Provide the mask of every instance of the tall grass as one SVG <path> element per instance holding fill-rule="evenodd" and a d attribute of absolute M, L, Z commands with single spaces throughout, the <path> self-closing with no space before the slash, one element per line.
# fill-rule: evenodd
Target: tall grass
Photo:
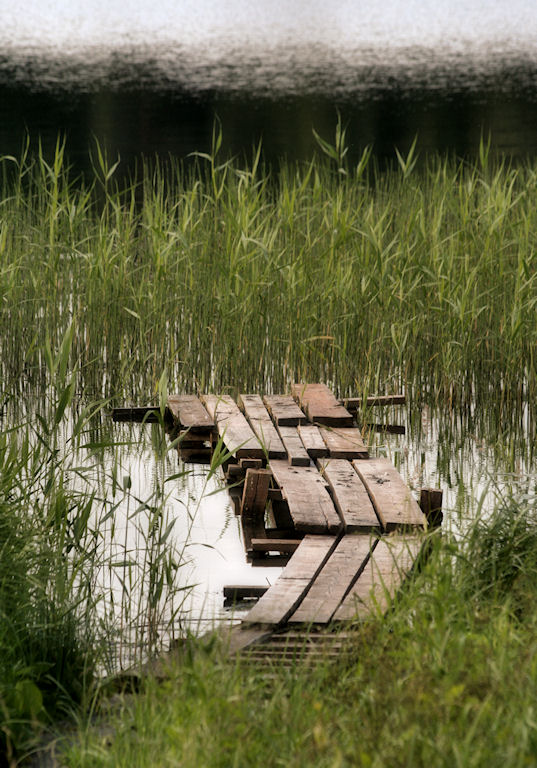
<path fill-rule="evenodd" d="M 401 158 L 394 169 L 380 172 L 366 154 L 358 167 L 345 166 L 341 134 L 335 160 L 324 156 L 304 165 L 283 164 L 278 174 L 264 169 L 258 151 L 244 166 L 215 154 L 199 157 L 187 167 L 174 160 L 150 163 L 130 185 L 114 183 L 115 166 L 97 154 L 95 176 L 83 182 L 71 178 L 61 143 L 50 162 L 42 154 L 2 159 L 3 180 L 0 195 L 0 273 L 2 338 L 2 381 L 42 382 L 43 361 L 38 354 L 48 339 L 58 341 L 71 321 L 76 324 L 72 358 L 80 360 L 83 386 L 88 392 L 137 400 L 151 396 L 165 366 L 177 389 L 285 389 L 291 380 L 302 377 L 332 382 L 342 394 L 363 390 L 406 388 L 415 397 L 492 409 L 499 426 L 527 401 L 533 418 L 536 387 L 534 310 L 537 303 L 535 253 L 537 167 L 490 160 L 485 149 L 474 164 L 434 156 L 415 166 L 415 158 Z"/>

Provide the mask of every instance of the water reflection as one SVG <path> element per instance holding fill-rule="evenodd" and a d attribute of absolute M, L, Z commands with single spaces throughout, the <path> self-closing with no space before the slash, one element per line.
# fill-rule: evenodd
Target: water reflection
<path fill-rule="evenodd" d="M 379 156 L 393 156 L 394 144 L 404 148 L 418 132 L 424 149 L 449 148 L 461 155 L 475 150 L 482 132 L 491 131 L 497 148 L 517 154 L 535 151 L 537 116 L 537 31 L 532 4 L 523 0 L 421 2 L 339 0 L 333 3 L 269 0 L 255 4 L 244 0 L 188 2 L 80 2 L 31 0 L 22 13 L 3 0 L 0 4 L 0 152 L 18 152 L 25 129 L 43 136 L 46 146 L 52 145 L 59 130 L 67 132 L 71 152 L 81 163 L 95 135 L 128 161 L 142 153 L 179 154 L 208 149 L 215 113 L 221 117 L 228 150 L 242 152 L 262 137 L 267 157 L 307 157 L 313 149 L 312 126 L 322 132 L 333 129 L 336 106 L 348 121 L 356 152 L 370 142 Z"/>

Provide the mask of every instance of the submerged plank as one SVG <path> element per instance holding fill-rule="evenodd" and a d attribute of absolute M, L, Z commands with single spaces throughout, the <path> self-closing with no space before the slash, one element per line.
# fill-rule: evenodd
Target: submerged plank
<path fill-rule="evenodd" d="M 337 428 L 320 427 L 320 433 L 327 447 L 329 456 L 333 458 L 345 459 L 362 458 L 368 458 L 369 454 L 359 429 L 357 427 Z"/>
<path fill-rule="evenodd" d="M 278 426 L 296 426 L 307 422 L 307 418 L 303 412 L 299 407 L 291 395 L 267 395 L 262 398 L 274 422 Z"/>
<path fill-rule="evenodd" d="M 425 529 L 427 525 L 425 516 L 412 496 L 410 491 L 393 465 L 388 459 L 382 457 L 361 461 L 353 461 L 353 465 L 365 486 L 371 499 L 378 517 L 385 529 L 389 531 L 399 528 L 414 527 L 418 526 Z"/>
<path fill-rule="evenodd" d="M 342 519 L 347 533 L 356 532 L 380 531 L 381 526 L 378 518 L 366 488 L 350 462 L 342 459 L 325 459 L 318 462 L 319 469 L 329 485 L 333 501 Z"/>
<path fill-rule="evenodd" d="M 296 529 L 310 533 L 336 532 L 341 529 L 342 523 L 329 495 L 324 481 L 315 467 L 291 467 L 287 462 L 280 460 L 270 461 L 270 468 L 277 483 L 280 487 L 284 498 L 287 502 L 292 520 Z"/>
<path fill-rule="evenodd" d="M 349 427 L 353 425 L 353 417 L 349 412 L 340 402 L 326 385 L 322 384 L 294 384 L 292 390 L 293 396 L 298 403 L 305 412 L 308 417 L 309 421 L 329 426 Z"/>
<path fill-rule="evenodd" d="M 158 422 L 159 406 L 145 406 L 143 407 L 118 407 L 112 409 L 112 418 L 114 422 Z"/>
<path fill-rule="evenodd" d="M 288 426 L 278 426 L 278 431 L 288 456 L 288 460 L 291 466 L 310 466 L 310 458 L 303 444 L 296 427 Z"/>
<path fill-rule="evenodd" d="M 322 437 L 318 427 L 314 425 L 309 424 L 307 425 L 299 425 L 297 430 L 304 447 L 311 458 L 320 458 L 328 455 L 328 449 Z"/>
<path fill-rule="evenodd" d="M 214 420 L 209 414 L 204 406 L 198 397 L 194 395 L 170 395 L 168 398 L 167 406 L 175 424 L 182 429 L 187 429 L 192 432 L 211 432 L 215 426 Z"/>
<path fill-rule="evenodd" d="M 245 417 L 231 397 L 227 395 L 204 395 L 201 399 L 216 424 L 218 433 L 222 438 L 224 444 L 229 452 L 238 459 L 248 457 L 263 458 L 265 453 L 258 439 L 252 430 Z"/>
<path fill-rule="evenodd" d="M 334 620 L 347 620 L 355 618 L 364 618 L 377 612 L 385 612 L 399 587 L 412 568 L 419 554 L 422 544 L 422 537 L 409 535 L 382 536 L 358 579 L 334 615 Z"/>
<path fill-rule="evenodd" d="M 336 544 L 336 537 L 330 536 L 305 536 L 280 576 L 277 580 L 245 617 L 244 621 L 249 623 L 270 624 L 280 624 L 286 621 L 299 605 L 310 586 L 311 582 L 315 579 L 330 555 Z"/>
<path fill-rule="evenodd" d="M 340 541 L 332 554 L 315 580 L 300 606 L 290 618 L 289 622 L 316 623 L 328 623 L 365 565 L 369 556 L 372 543 L 370 535 L 346 535 Z"/>
<path fill-rule="evenodd" d="M 245 414 L 248 421 L 270 458 L 285 458 L 287 454 L 279 435 L 260 396 L 256 395 L 241 394 L 238 401 L 238 405 Z"/>

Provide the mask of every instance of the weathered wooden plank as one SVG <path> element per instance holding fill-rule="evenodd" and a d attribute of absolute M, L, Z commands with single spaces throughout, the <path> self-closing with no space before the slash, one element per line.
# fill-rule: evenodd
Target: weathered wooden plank
<path fill-rule="evenodd" d="M 270 458 L 285 458 L 287 454 L 281 440 L 268 412 L 264 405 L 260 395 L 255 395 L 241 394 L 238 401 L 238 405 L 244 412 L 254 432 Z"/>
<path fill-rule="evenodd" d="M 307 423 L 307 417 L 299 407 L 291 395 L 267 395 L 262 398 L 274 422 L 278 426 L 295 426 Z"/>
<path fill-rule="evenodd" d="M 289 622 L 316 623 L 328 623 L 336 611 L 358 575 L 365 565 L 369 556 L 372 542 L 369 535 L 346 535 L 340 541 L 332 554 L 315 580 L 300 606 L 290 618 Z"/>
<path fill-rule="evenodd" d="M 169 395 L 167 403 L 167 407 L 175 425 L 185 430 L 187 429 L 191 432 L 203 432 L 210 433 L 215 428 L 215 423 L 198 397 L 194 395 Z"/>
<path fill-rule="evenodd" d="M 335 546 L 337 539 L 331 536 L 305 536 L 280 576 L 268 591 L 249 612 L 243 621 L 250 623 L 271 624 L 282 624 L 295 611 L 312 582 L 321 570 Z"/>
<path fill-rule="evenodd" d="M 159 406 L 146 406 L 144 407 L 118 407 L 112 409 L 112 418 L 114 422 L 145 422 L 149 423 L 158 421 Z"/>
<path fill-rule="evenodd" d="M 399 528 L 413 527 L 418 526 L 424 529 L 428 526 L 425 516 L 412 496 L 410 491 L 393 465 L 388 459 L 381 457 L 367 460 L 356 460 L 352 462 L 355 469 L 365 486 L 367 490 L 379 519 L 386 530 L 390 531 Z"/>
<path fill-rule="evenodd" d="M 299 539 L 281 539 L 272 537 L 270 538 L 252 538 L 251 543 L 251 549 L 255 552 L 274 552 L 291 553 L 295 552 L 299 545 L 301 540 Z"/>
<path fill-rule="evenodd" d="M 252 549 L 251 542 L 252 538 L 256 538 L 263 537 L 265 528 L 264 521 L 264 517 L 268 494 L 268 489 L 271 478 L 271 473 L 266 470 L 248 468 L 246 472 L 240 512 L 243 523 L 243 530 L 246 552 Z"/>
<path fill-rule="evenodd" d="M 420 507 L 426 517 L 429 529 L 434 529 L 438 528 L 442 525 L 443 517 L 442 507 L 443 493 L 442 489 L 422 488 L 420 494 Z"/>
<path fill-rule="evenodd" d="M 319 429 L 322 437 L 328 449 L 330 457 L 339 459 L 368 458 L 369 454 L 359 429 L 357 427 L 337 428 L 320 427 Z"/>
<path fill-rule="evenodd" d="M 322 384 L 294 384 L 292 388 L 292 393 L 294 398 L 305 412 L 310 422 L 321 424 L 329 426 L 349 427 L 353 425 L 353 417 L 349 412 L 340 402 L 326 385 Z"/>
<path fill-rule="evenodd" d="M 340 401 L 349 411 L 356 411 L 361 409 L 365 405 L 368 407 L 380 406 L 397 405 L 405 404 L 406 400 L 405 395 L 399 395 L 380 395 L 364 397 L 344 398 Z"/>
<path fill-rule="evenodd" d="M 269 465 L 287 503 L 289 507 L 289 511 L 296 529 L 310 533 L 334 532 L 341 529 L 342 523 L 329 495 L 324 481 L 315 467 L 290 467 L 287 462 L 280 460 L 273 460 Z"/>
<path fill-rule="evenodd" d="M 377 544 L 358 579 L 334 615 L 334 620 L 347 620 L 355 618 L 364 618 L 379 611 L 385 612 L 399 587 L 412 568 L 419 554 L 422 544 L 421 536 L 405 535 L 393 535 L 380 538 Z"/>
<path fill-rule="evenodd" d="M 319 468 L 329 487 L 333 501 L 344 523 L 346 532 L 368 532 L 376 530 L 380 531 L 381 525 L 367 491 L 363 483 L 350 462 L 342 459 L 326 459 L 317 461 Z"/>
<path fill-rule="evenodd" d="M 287 453 L 289 463 L 293 466 L 310 466 L 310 458 L 303 444 L 296 427 L 288 426 L 278 426 L 278 430 L 283 444 Z"/>
<path fill-rule="evenodd" d="M 229 452 L 238 459 L 247 457 L 260 458 L 265 456 L 264 450 L 240 409 L 229 395 L 204 395 L 201 399 L 217 426 L 218 433 L 222 438 L 224 444 Z"/>
<path fill-rule="evenodd" d="M 322 437 L 318 427 L 314 425 L 309 424 L 307 425 L 299 425 L 297 430 L 304 447 L 311 458 L 319 458 L 328 456 L 328 449 Z"/>
<path fill-rule="evenodd" d="M 248 599 L 258 599 L 263 596 L 268 589 L 267 586 L 235 585 L 228 585 L 223 587 L 224 607 L 227 607 L 241 601 Z"/>

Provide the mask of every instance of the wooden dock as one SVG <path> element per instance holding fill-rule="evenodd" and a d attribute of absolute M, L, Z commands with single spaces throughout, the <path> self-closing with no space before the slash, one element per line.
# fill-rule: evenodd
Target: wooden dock
<path fill-rule="evenodd" d="M 185 461 L 209 461 L 217 443 L 225 450 L 224 472 L 236 513 L 241 516 L 247 558 L 255 565 L 285 565 L 277 581 L 268 589 L 229 587 L 226 599 L 243 594 L 256 601 L 242 622 L 230 634 L 230 653 L 253 648 L 253 657 L 287 656 L 290 641 L 296 650 L 302 627 L 331 628 L 385 611 L 418 561 L 429 520 L 438 525 L 441 520 L 441 493 L 425 489 L 418 504 L 392 463 L 387 458 L 371 458 L 354 414 L 365 405 L 401 404 L 401 396 L 338 400 L 324 384 L 295 384 L 290 394 L 265 396 L 242 394 L 235 400 L 228 395 L 170 395 L 166 414 L 172 434 L 180 436 L 178 451 Z M 152 419 L 154 412 L 130 408 L 136 419 Z M 118 420 L 126 420 L 128 409 L 122 409 Z"/>

